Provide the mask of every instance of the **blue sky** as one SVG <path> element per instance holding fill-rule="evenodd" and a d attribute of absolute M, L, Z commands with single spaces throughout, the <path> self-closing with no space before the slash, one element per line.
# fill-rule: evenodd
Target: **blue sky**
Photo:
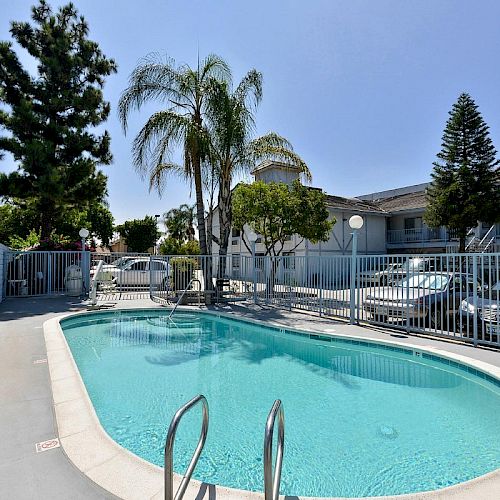
<path fill-rule="evenodd" d="M 500 149 L 500 67 L 498 60 L 500 45 L 500 3 L 496 0 L 310 0 L 195 1 L 75 0 L 75 4 L 88 21 L 93 39 L 99 42 L 104 53 L 116 60 L 119 72 L 108 79 L 104 93 L 113 107 L 106 126 L 112 137 L 113 165 L 103 168 L 109 179 L 109 203 L 117 222 L 163 212 L 184 202 L 195 203 L 189 185 L 172 178 L 161 200 L 132 169 L 130 147 L 134 134 L 145 121 L 154 106 L 132 116 L 128 135 L 124 136 L 117 119 L 116 105 L 130 73 L 140 58 L 151 52 L 165 53 L 181 62 L 196 65 L 198 48 L 202 56 L 212 52 L 224 57 L 232 67 L 234 79 L 238 80 L 252 67 L 264 74 L 264 98 L 257 115 L 257 135 L 273 130 L 288 138 L 308 164 L 313 174 L 313 184 L 332 194 L 350 196 L 428 181 L 448 112 L 460 93 L 465 90 L 472 95 L 490 128 L 493 141 Z M 32 1 L 0 0 L 0 39 L 9 39 L 9 20 L 28 20 Z M 10 171 L 15 166 L 9 157 L 0 164 L 1 171 Z M 53 7 L 65 3 L 51 1 Z"/>

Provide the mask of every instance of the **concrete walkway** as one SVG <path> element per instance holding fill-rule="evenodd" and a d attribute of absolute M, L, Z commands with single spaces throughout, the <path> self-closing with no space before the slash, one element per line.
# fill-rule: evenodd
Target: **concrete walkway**
<path fill-rule="evenodd" d="M 43 321 L 62 313 L 83 308 L 77 302 L 66 299 L 27 299 L 9 299 L 0 305 L 0 431 L 2 435 L 2 444 L 0 448 L 0 498 L 12 500 L 37 499 L 49 500 L 110 499 L 115 497 L 94 484 L 72 465 L 60 447 L 36 454 L 35 444 L 58 436 L 53 413 L 52 396 L 47 364 L 33 364 L 34 360 L 47 358 L 42 327 Z"/>
<path fill-rule="evenodd" d="M 72 465 L 60 447 L 41 453 L 35 453 L 35 443 L 57 437 L 57 429 L 52 408 L 52 397 L 47 364 L 34 364 L 34 361 L 46 358 L 46 352 L 42 324 L 50 318 L 69 311 L 77 311 L 84 308 L 77 299 L 60 298 L 54 299 L 10 299 L 0 304 L 0 429 L 3 434 L 3 444 L 0 448 L 0 498 L 16 499 L 109 499 L 114 497 L 97 486 Z M 238 305 L 220 308 L 222 312 L 270 322 L 297 329 L 309 329 L 345 335 L 354 335 L 374 339 L 396 340 L 403 343 L 435 347 L 500 366 L 500 355 L 498 351 L 447 342 L 375 328 L 362 327 L 299 313 L 291 313 L 270 308 Z M 131 308 L 136 307 L 153 308 L 157 305 L 148 300 L 120 301 L 119 307 Z"/>

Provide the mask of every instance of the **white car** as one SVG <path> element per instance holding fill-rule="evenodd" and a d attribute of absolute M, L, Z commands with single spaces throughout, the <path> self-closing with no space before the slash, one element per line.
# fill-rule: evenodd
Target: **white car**
<path fill-rule="evenodd" d="M 403 272 L 404 270 L 403 263 L 391 263 L 380 269 L 375 269 L 359 272 L 357 276 L 357 280 L 360 285 L 370 286 L 371 285 L 377 285 L 384 286 L 399 280 L 404 277 Z"/>
<path fill-rule="evenodd" d="M 167 260 L 155 258 L 151 259 L 147 257 L 137 257 L 135 258 L 129 258 L 124 262 L 120 262 L 121 266 L 109 265 L 103 265 L 101 273 L 111 275 L 113 281 L 119 287 L 145 287 L 151 284 L 156 285 L 163 284 L 167 287 L 170 267 Z"/>

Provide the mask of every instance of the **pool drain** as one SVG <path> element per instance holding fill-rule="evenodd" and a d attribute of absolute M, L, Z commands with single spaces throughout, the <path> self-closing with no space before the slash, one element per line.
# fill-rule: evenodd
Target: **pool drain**
<path fill-rule="evenodd" d="M 397 430 L 393 427 L 384 425 L 379 426 L 379 434 L 384 437 L 388 439 L 395 439 L 397 438 L 399 434 Z"/>

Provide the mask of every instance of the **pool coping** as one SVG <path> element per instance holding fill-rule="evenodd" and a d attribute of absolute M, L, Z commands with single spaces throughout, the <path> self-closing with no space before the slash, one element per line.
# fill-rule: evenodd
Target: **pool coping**
<path fill-rule="evenodd" d="M 69 460 L 87 477 L 109 492 L 125 500 L 145 499 L 159 500 L 164 498 L 163 481 L 163 469 L 135 455 L 120 445 L 109 436 L 101 425 L 60 325 L 60 321 L 69 317 L 106 314 L 109 310 L 91 312 L 85 310 L 64 314 L 48 320 L 43 325 L 55 415 L 60 443 Z M 390 340 L 369 339 L 365 337 L 327 332 L 323 330 L 305 327 L 295 330 L 271 320 L 262 321 L 236 314 L 204 309 L 203 314 L 238 320 L 283 331 L 312 334 L 344 340 L 407 349 L 451 360 L 485 373 L 500 381 L 500 368 L 485 362 L 430 346 L 422 346 Z M 497 499 L 500 491 L 500 468 L 471 480 L 438 490 L 400 495 L 367 498 L 393 500 L 476 499 Z M 240 490 L 201 482 L 193 479 L 188 487 L 184 498 L 201 499 L 205 497 L 227 500 L 247 499 L 252 500 L 265 498 L 262 493 Z M 112 310 L 125 312 L 158 311 L 158 307 L 118 308 Z M 297 500 L 320 500 L 316 497 L 279 497 Z M 181 476 L 174 474 L 174 491 L 180 483 Z M 186 307 L 182 310 L 201 312 L 198 308 Z M 329 500 L 322 496 L 321 500 Z M 331 499 L 339 500 L 339 496 Z"/>

